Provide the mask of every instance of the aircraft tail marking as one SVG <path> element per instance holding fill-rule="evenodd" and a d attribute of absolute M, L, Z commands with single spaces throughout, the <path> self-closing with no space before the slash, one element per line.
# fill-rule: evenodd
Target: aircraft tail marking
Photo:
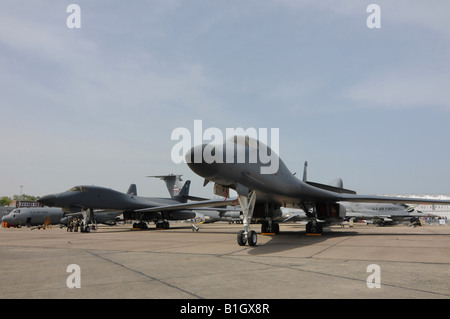
<path fill-rule="evenodd" d="M 179 175 L 169 174 L 167 175 L 147 176 L 148 177 L 160 178 L 162 181 L 163 179 L 166 184 L 166 186 L 171 198 L 174 198 L 180 195 L 180 194 L 182 190 L 181 180 L 182 182 L 181 176 L 183 175 Z M 189 189 L 188 187 L 188 191 L 189 193 Z"/>

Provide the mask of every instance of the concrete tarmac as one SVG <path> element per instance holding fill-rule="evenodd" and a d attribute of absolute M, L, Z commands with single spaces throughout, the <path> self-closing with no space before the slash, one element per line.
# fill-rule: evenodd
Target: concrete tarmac
<path fill-rule="evenodd" d="M 280 224 L 281 233 L 276 236 L 260 236 L 260 225 L 252 225 L 259 235 L 257 247 L 238 246 L 235 235 L 243 226 L 220 223 L 200 225 L 199 232 L 192 232 L 190 224 L 174 223 L 169 230 L 157 230 L 152 226 L 147 230 L 132 230 L 131 225 L 101 226 L 90 233 L 73 233 L 57 227 L 41 230 L 27 228 L 15 229 L 0 229 L 0 299 L 80 298 L 225 299 L 275 299 L 398 298 L 449 299 L 450 292 L 450 226 L 425 226 L 414 228 L 402 225 L 382 227 L 356 224 L 353 228 L 335 226 L 325 229 L 323 236 L 306 236 L 304 226 L 299 224 Z M 68 271 L 68 265 L 79 265 L 79 280 L 71 280 L 78 272 Z M 70 285 L 79 282 L 81 288 L 68 288 L 68 280 Z M 380 288 L 370 287 L 379 282 Z"/>

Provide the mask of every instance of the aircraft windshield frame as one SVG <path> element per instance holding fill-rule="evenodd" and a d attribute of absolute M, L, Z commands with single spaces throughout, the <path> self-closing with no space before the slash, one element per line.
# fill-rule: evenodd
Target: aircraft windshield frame
<path fill-rule="evenodd" d="M 77 186 L 73 187 L 68 191 L 73 192 L 86 192 L 87 190 L 87 188 L 82 186 Z"/>

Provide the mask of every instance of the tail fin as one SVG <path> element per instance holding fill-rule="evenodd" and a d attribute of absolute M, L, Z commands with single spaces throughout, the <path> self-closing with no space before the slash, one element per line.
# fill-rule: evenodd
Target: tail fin
<path fill-rule="evenodd" d="M 338 188 L 344 188 L 343 185 L 343 180 L 341 178 L 337 178 L 335 179 L 328 184 L 328 185 Z"/>
<path fill-rule="evenodd" d="M 174 199 L 185 203 L 189 197 L 189 192 L 191 180 L 187 180 L 180 191 L 179 191 L 178 195 L 171 197 Z"/>
<path fill-rule="evenodd" d="M 334 192 L 344 194 L 356 194 L 356 192 L 352 190 L 344 189 L 343 186 L 343 182 L 341 178 L 338 178 L 332 181 L 327 185 L 313 182 L 307 181 L 307 170 L 308 162 L 304 162 L 303 182 L 304 182 L 312 186 Z"/>
<path fill-rule="evenodd" d="M 137 193 L 137 189 L 136 184 L 131 184 L 127 192 L 127 194 L 131 195 L 135 195 L 136 197 Z"/>
<path fill-rule="evenodd" d="M 150 177 L 159 178 L 165 181 L 166 185 L 167 188 L 172 199 L 173 198 L 179 196 L 182 190 L 181 180 L 182 182 L 181 176 L 183 175 L 178 175 L 171 174 L 167 175 L 149 176 L 146 177 Z M 183 190 L 185 186 L 186 188 L 186 183 L 183 187 Z M 189 192 L 189 185 L 187 191 Z"/>
<path fill-rule="evenodd" d="M 304 163 L 303 181 L 303 182 L 307 182 L 307 169 L 308 163 L 306 160 Z"/>

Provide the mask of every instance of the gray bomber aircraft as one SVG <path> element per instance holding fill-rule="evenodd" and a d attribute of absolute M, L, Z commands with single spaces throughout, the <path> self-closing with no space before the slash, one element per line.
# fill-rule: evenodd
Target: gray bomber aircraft
<path fill-rule="evenodd" d="M 307 181 L 305 176 L 303 181 L 294 176 L 285 165 L 278 155 L 262 142 L 247 136 L 235 136 L 219 144 L 205 144 L 192 147 L 185 155 L 186 162 L 192 171 L 205 179 L 204 185 L 211 181 L 215 182 L 214 193 L 228 198 L 229 188 L 236 190 L 243 215 L 244 229 L 238 233 L 237 240 L 239 245 L 244 245 L 248 242 L 249 246 L 255 246 L 257 242 L 257 233 L 249 228 L 252 218 L 262 221 L 262 232 L 273 233 L 278 226 L 274 221 L 274 217 L 280 214 L 280 207 L 295 208 L 300 208 L 305 211 L 309 220 L 305 229 L 309 233 L 323 234 L 323 221 L 342 220 L 345 216 L 345 209 L 340 202 L 397 203 L 430 203 L 450 205 L 450 201 L 415 198 L 395 197 L 368 195 L 357 195 L 355 191 L 344 189 L 338 181 L 335 185 L 328 185 Z M 262 162 L 260 151 L 266 157 L 270 156 L 270 165 L 276 160 L 278 167 L 277 171 L 263 174 L 261 170 L 269 168 L 268 161 Z M 260 155 L 255 158 L 254 154 Z M 245 156 L 243 161 L 241 156 Z"/>
<path fill-rule="evenodd" d="M 195 213 L 190 209 L 185 209 L 176 206 L 187 202 L 188 199 L 203 200 L 203 199 L 189 195 L 190 180 L 186 181 L 183 187 L 179 187 L 180 175 L 163 175 L 159 176 L 150 176 L 163 179 L 166 183 L 167 188 L 172 198 L 150 197 L 137 196 L 136 185 L 132 184 L 126 194 L 108 188 L 96 186 L 76 186 L 65 192 L 43 196 L 37 201 L 46 206 L 55 207 L 61 207 L 66 212 L 70 212 L 76 210 L 81 210 L 83 219 L 81 228 L 82 232 L 89 232 L 92 225 L 95 224 L 95 216 L 102 212 L 113 211 L 122 211 L 125 220 L 137 220 L 138 222 L 133 224 L 133 228 L 139 228 L 143 229 L 147 228 L 146 221 L 155 221 L 157 228 L 169 228 L 168 220 L 183 220 L 195 218 Z M 162 212 L 158 207 L 166 207 Z"/>

